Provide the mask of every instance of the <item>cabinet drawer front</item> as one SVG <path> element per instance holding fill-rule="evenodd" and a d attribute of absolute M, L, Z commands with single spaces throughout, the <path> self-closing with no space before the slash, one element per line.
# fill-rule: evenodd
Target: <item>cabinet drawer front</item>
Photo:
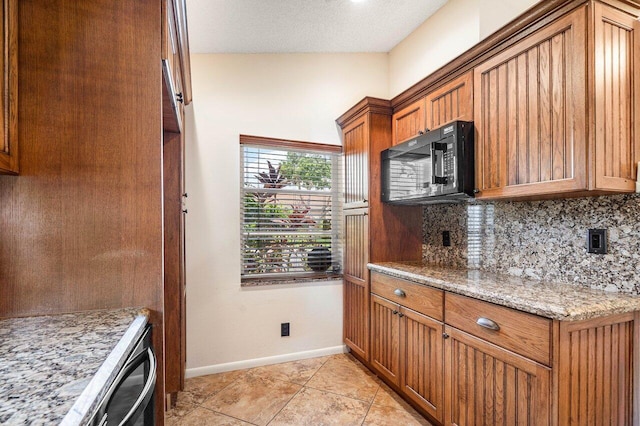
<path fill-rule="evenodd" d="M 443 305 L 444 291 L 378 273 L 371 273 L 371 291 L 380 296 L 393 301 L 425 315 L 441 321 L 443 318 Z"/>
<path fill-rule="evenodd" d="M 445 298 L 446 323 L 452 326 L 546 365 L 551 365 L 551 342 L 552 324 L 551 320 L 519 311 L 447 292 Z"/>

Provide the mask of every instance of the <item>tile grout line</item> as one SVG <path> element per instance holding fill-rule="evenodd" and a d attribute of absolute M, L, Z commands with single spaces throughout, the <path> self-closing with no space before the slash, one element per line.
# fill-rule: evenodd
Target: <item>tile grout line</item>
<path fill-rule="evenodd" d="M 371 401 L 362 421 L 361 425 L 365 425 L 364 424 L 369 413 L 371 408 L 372 407 L 378 393 L 383 388 L 379 385 L 378 384 L 378 388 Z"/>
<path fill-rule="evenodd" d="M 272 423 L 277 416 L 286 408 L 289 404 L 304 388 L 304 386 L 301 386 L 299 390 L 292 396 L 274 416 L 267 422 L 267 426 Z"/>
<path fill-rule="evenodd" d="M 202 408 L 203 409 L 214 413 L 217 414 L 240 421 L 244 423 L 249 424 L 254 426 L 258 426 L 257 424 L 238 418 L 221 412 L 213 410 L 203 406 L 198 406 L 198 408 Z"/>

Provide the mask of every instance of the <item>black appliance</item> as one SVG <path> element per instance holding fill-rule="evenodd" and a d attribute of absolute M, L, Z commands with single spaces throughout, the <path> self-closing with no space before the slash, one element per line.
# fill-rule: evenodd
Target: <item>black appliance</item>
<path fill-rule="evenodd" d="M 155 424 L 154 395 L 156 379 L 156 359 L 152 349 L 151 340 L 151 329 L 149 325 L 136 344 L 134 349 L 101 402 L 90 423 L 94 426 L 150 426 Z"/>
<path fill-rule="evenodd" d="M 410 205 L 454 202 L 468 199 L 474 195 L 474 175 L 473 122 L 456 121 L 439 128 L 428 132 L 416 138 L 389 148 L 381 153 L 381 173 L 382 183 L 381 198 L 384 203 Z"/>

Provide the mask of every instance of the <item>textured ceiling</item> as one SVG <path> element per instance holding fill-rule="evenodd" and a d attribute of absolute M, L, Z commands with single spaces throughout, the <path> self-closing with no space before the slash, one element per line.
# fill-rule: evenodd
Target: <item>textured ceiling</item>
<path fill-rule="evenodd" d="M 444 4 L 447 0 L 361 0 L 357 2 L 350 0 L 186 0 L 188 19 L 190 48 L 193 53 L 277 53 L 302 52 L 306 53 L 329 52 L 388 52 Z"/>

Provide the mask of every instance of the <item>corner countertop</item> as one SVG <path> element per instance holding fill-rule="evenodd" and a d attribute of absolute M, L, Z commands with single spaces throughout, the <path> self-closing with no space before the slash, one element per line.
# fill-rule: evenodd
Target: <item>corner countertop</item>
<path fill-rule="evenodd" d="M 370 270 L 478 299 L 556 320 L 575 321 L 631 312 L 640 310 L 640 297 L 631 295 L 592 289 L 575 285 L 545 281 L 539 281 L 477 270 L 461 269 L 428 265 L 410 262 L 385 262 L 367 265 Z"/>
<path fill-rule="evenodd" d="M 76 425 L 86 423 L 117 374 L 148 322 L 148 311 L 133 307 L 132 309 L 102 310 L 46 316 L 6 319 L 0 320 L 0 409 L 0 424 L 53 424 Z"/>

